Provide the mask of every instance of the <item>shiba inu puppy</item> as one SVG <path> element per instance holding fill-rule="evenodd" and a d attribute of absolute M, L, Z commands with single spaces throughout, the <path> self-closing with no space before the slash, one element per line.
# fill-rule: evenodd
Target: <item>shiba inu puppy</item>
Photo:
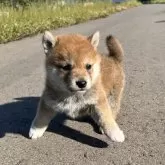
<path fill-rule="evenodd" d="M 97 47 L 99 43 L 99 31 L 88 37 L 76 34 L 53 36 L 50 32 L 46 31 L 43 36 L 42 42 L 45 54 L 46 54 L 45 66 L 46 70 L 46 78 L 45 87 L 39 103 L 36 115 L 32 123 L 29 133 L 29 137 L 33 139 L 41 137 L 47 128 L 49 123 L 57 113 L 64 113 L 74 119 L 89 114 L 102 130 L 105 135 L 106 135 L 114 141 L 119 142 L 123 142 L 125 139 L 123 132 L 116 122 L 116 117 L 119 111 L 121 98 L 124 86 L 124 74 L 122 66 L 123 54 L 123 50 L 121 45 L 117 39 L 112 36 L 107 36 L 106 41 L 107 47 L 109 52 L 107 56 L 100 55 L 97 51 Z"/>

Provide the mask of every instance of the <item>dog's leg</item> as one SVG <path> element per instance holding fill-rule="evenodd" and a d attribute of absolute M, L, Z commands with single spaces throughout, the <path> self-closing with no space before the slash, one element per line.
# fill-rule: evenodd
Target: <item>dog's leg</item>
<path fill-rule="evenodd" d="M 123 142 L 125 139 L 125 137 L 122 130 L 120 129 L 113 116 L 112 110 L 111 109 L 106 98 L 105 94 L 103 93 L 101 97 L 102 98 L 99 98 L 98 102 L 95 107 L 95 109 L 90 113 L 93 115 L 91 115 L 95 122 L 97 122 L 98 126 L 99 124 L 103 130 L 104 133 L 110 138 L 114 141 L 119 142 Z"/>
<path fill-rule="evenodd" d="M 109 95 L 108 99 L 110 107 L 111 107 L 114 119 L 116 119 L 120 109 L 121 100 L 123 91 L 123 87 L 117 87 L 119 88 L 115 88 L 111 93 L 111 95 Z"/>
<path fill-rule="evenodd" d="M 36 115 L 31 125 L 31 127 L 29 133 L 29 137 L 32 139 L 36 139 L 42 136 L 46 129 L 47 129 L 48 125 L 55 115 L 55 112 L 54 111 L 47 108 L 42 100 L 41 100 L 38 107 Z"/>

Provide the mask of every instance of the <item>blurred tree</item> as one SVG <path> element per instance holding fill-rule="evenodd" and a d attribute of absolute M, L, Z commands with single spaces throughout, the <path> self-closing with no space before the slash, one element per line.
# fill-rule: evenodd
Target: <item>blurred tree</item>
<path fill-rule="evenodd" d="M 138 0 L 141 2 L 147 4 L 147 3 L 151 3 L 152 0 Z"/>
<path fill-rule="evenodd" d="M 31 0 L 10 0 L 12 7 L 15 9 L 23 8 L 23 9 L 27 7 L 29 5 L 30 1 Z"/>

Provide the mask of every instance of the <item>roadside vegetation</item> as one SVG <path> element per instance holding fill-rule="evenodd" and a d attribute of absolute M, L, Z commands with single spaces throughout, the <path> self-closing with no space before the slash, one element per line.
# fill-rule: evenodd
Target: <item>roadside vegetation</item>
<path fill-rule="evenodd" d="M 165 3 L 165 0 L 151 0 L 151 3 L 155 4 L 160 3 Z"/>
<path fill-rule="evenodd" d="M 33 2 L 27 3 L 23 5 L 19 4 L 14 4 L 15 6 L 10 5 L 7 3 L 3 4 L 0 0 L 0 43 L 4 43 L 10 41 L 19 39 L 24 37 L 42 32 L 45 30 L 55 29 L 57 28 L 75 24 L 89 20 L 107 16 L 113 13 L 121 11 L 133 7 L 140 5 L 141 3 L 135 0 L 131 0 L 123 3 L 118 4 L 114 4 L 106 1 L 95 2 L 91 2 L 85 3 L 86 2 L 72 3 L 66 3 L 65 1 L 43 2 Z"/>
<path fill-rule="evenodd" d="M 165 3 L 165 0 L 138 0 L 141 2 L 147 4 L 161 4 Z"/>

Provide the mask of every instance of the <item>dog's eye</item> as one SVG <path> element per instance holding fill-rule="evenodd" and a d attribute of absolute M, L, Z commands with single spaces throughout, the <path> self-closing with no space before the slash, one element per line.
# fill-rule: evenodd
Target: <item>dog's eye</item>
<path fill-rule="evenodd" d="M 62 65 L 62 69 L 68 71 L 72 69 L 72 65 L 71 64 L 67 64 L 63 66 Z"/>
<path fill-rule="evenodd" d="M 89 70 L 91 69 L 92 65 L 90 64 L 86 64 L 86 69 Z"/>

